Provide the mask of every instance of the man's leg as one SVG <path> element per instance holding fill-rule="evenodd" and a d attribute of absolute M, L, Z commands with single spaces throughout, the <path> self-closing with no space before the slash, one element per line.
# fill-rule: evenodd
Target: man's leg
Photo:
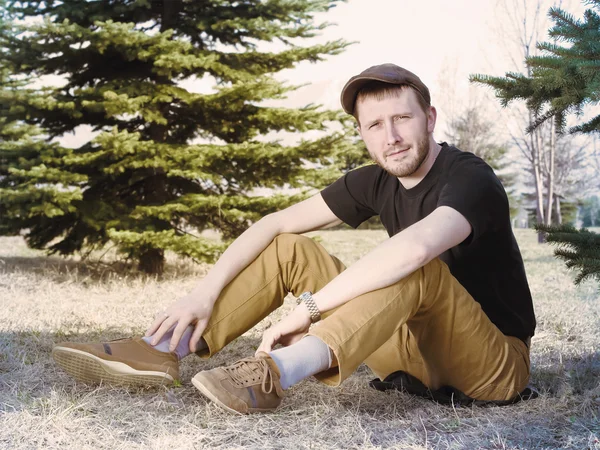
<path fill-rule="evenodd" d="M 352 300 L 331 312 L 321 323 L 311 329 L 308 335 L 316 337 L 333 351 L 338 365 L 314 375 L 328 385 L 338 385 L 365 360 L 382 377 L 397 370 L 403 370 L 418 378 L 433 390 L 445 385 L 453 386 L 473 398 L 483 400 L 509 400 L 519 394 L 527 384 L 529 376 L 529 358 L 527 346 L 517 338 L 504 336 L 483 312 L 480 306 L 450 273 L 446 264 L 436 259 L 392 286 L 367 293 Z M 269 355 L 260 355 L 225 368 L 199 373 L 193 379 L 194 384 L 206 395 L 228 410 L 240 412 L 258 411 L 272 409 L 278 405 L 281 397 L 280 370 Z M 288 348 L 293 351 L 297 343 Z"/>
<path fill-rule="evenodd" d="M 426 367 L 426 364 L 420 351 L 415 337 L 411 332 L 408 325 L 404 324 L 385 343 L 366 358 L 364 362 L 373 372 L 377 377 L 383 380 L 389 375 L 398 371 L 402 371 L 407 373 L 418 379 L 422 383 L 427 386 L 431 386 L 432 382 Z"/>
<path fill-rule="evenodd" d="M 489 319 L 480 306 L 450 273 L 446 264 L 437 258 L 394 285 L 359 296 L 342 306 L 309 333 L 323 340 L 333 351 L 339 364 L 325 373 L 317 374 L 317 378 L 330 385 L 338 385 L 365 360 L 381 378 L 396 370 L 404 370 L 401 363 L 413 368 L 410 372 L 433 390 L 445 385 L 453 386 L 473 398 L 481 400 L 511 400 L 524 389 L 529 379 L 529 356 L 527 346 L 517 338 L 505 336 Z M 390 345 L 410 350 L 413 360 L 394 360 Z M 406 331 L 404 323 L 414 341 L 407 346 L 398 340 Z M 422 356 L 423 368 L 418 376 L 419 359 L 418 353 Z"/>
<path fill-rule="evenodd" d="M 345 269 L 344 265 L 336 258 L 329 255 L 323 247 L 307 237 L 290 234 L 284 234 L 277 237 L 264 251 L 224 288 L 215 305 L 211 318 L 203 335 L 204 348 L 197 353 L 207 357 L 217 352 L 230 342 L 248 330 L 281 305 L 288 292 L 298 295 L 306 290 L 317 291 Z M 53 348 L 53 355 L 58 364 L 75 378 L 91 383 L 108 382 L 115 384 L 169 384 L 179 377 L 177 355 L 160 351 L 167 349 L 159 343 L 155 348 L 141 338 L 93 344 L 62 343 Z M 183 346 L 178 353 L 182 357 L 186 353 Z"/>

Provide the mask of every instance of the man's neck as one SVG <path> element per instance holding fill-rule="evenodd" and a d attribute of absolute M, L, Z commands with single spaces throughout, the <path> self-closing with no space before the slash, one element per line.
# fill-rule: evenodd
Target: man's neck
<path fill-rule="evenodd" d="M 404 177 L 397 177 L 405 189 L 412 189 L 420 183 L 431 169 L 440 152 L 442 147 L 431 137 L 429 147 L 429 151 L 427 156 L 419 168 L 411 175 Z"/>

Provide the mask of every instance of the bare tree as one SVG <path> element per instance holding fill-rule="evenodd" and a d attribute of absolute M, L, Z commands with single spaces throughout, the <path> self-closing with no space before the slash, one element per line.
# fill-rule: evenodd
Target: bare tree
<path fill-rule="evenodd" d="M 589 182 L 591 170 L 589 162 L 589 142 L 585 140 L 575 140 L 572 136 L 556 134 L 554 167 L 548 165 L 548 160 L 542 161 L 541 170 L 544 192 L 549 192 L 548 184 L 551 179 L 553 195 L 550 203 L 545 196 L 545 223 L 554 223 L 561 224 L 563 220 L 561 202 L 574 202 L 587 196 L 595 190 L 596 186 Z M 529 180 L 526 185 L 532 187 L 535 181 L 531 161 L 531 155 L 526 148 L 522 153 L 524 157 L 522 166 L 524 171 L 529 174 Z M 549 137 L 551 130 L 550 124 L 545 124 L 540 129 L 541 140 L 549 145 Z M 543 155 L 549 155 L 549 148 L 544 148 Z M 552 170 L 552 179 L 548 174 Z M 518 146 L 523 143 L 517 142 Z"/>
<path fill-rule="evenodd" d="M 577 158 L 570 158 L 561 157 L 560 165 L 557 160 L 557 150 L 558 140 L 566 143 L 562 146 L 573 146 L 573 143 L 565 144 L 572 138 L 558 136 L 555 122 L 552 120 L 540 127 L 534 128 L 542 112 L 531 109 L 524 109 L 512 104 L 507 116 L 513 125 L 507 127 L 512 143 L 519 151 L 526 163 L 526 172 L 531 178 L 529 184 L 534 186 L 536 218 L 538 223 L 551 224 L 553 220 L 553 213 L 560 214 L 560 199 L 557 195 L 564 198 L 568 191 L 564 186 L 569 174 L 581 169 L 583 149 L 577 154 Z M 499 18 L 496 32 L 502 39 L 508 58 L 516 72 L 526 73 L 529 78 L 532 74 L 530 67 L 525 64 L 525 59 L 537 53 L 536 43 L 545 40 L 548 22 L 545 18 L 547 10 L 552 6 L 562 7 L 562 1 L 554 2 L 539 0 L 499 0 L 496 5 Z M 541 232 L 537 238 L 541 243 L 544 238 Z M 563 217 L 557 216 L 556 221 L 561 222 Z M 528 133 L 525 131 L 534 129 Z"/>

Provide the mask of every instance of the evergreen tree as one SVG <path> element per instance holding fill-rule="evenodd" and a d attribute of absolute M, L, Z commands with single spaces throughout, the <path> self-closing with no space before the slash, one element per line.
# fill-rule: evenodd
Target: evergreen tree
<path fill-rule="evenodd" d="M 600 235 L 583 228 L 579 230 L 570 225 L 563 225 L 561 226 L 538 226 L 541 230 L 547 233 L 547 242 L 556 244 L 558 247 L 555 251 L 556 256 L 566 261 L 567 267 L 578 271 L 575 281 L 575 285 L 589 278 L 595 279 L 600 283 Z"/>
<path fill-rule="evenodd" d="M 493 87 L 503 106 L 507 106 L 512 100 L 521 99 L 526 101 L 529 108 L 538 113 L 536 122 L 531 126 L 534 128 L 549 120 L 555 120 L 560 131 L 564 130 L 566 116 L 570 113 L 580 114 L 586 105 L 596 104 L 600 97 L 600 52 L 599 48 L 600 38 L 600 0 L 587 0 L 593 8 L 584 11 L 584 21 L 575 19 L 571 14 L 559 8 L 550 8 L 549 15 L 555 24 L 549 31 L 549 35 L 556 42 L 567 42 L 568 47 L 548 42 L 537 43 L 537 48 L 544 54 L 540 56 L 529 56 L 525 63 L 533 69 L 530 77 L 517 73 L 507 73 L 505 77 L 473 76 L 471 80 L 484 83 Z M 600 132 L 600 113 L 587 121 L 572 128 L 568 131 L 587 133 Z"/>
<path fill-rule="evenodd" d="M 264 100 L 282 98 L 295 87 L 276 81 L 273 74 L 303 61 L 316 62 L 342 51 L 347 44 L 341 40 L 304 47 L 298 43 L 314 36 L 328 24 L 315 24 L 314 14 L 334 7 L 338 0 L 244 0 L 236 3 L 219 0 L 187 1 L 135 0 L 86 1 L 82 0 L 9 1 L 6 9 L 12 19 L 31 19 L 12 24 L 11 31 L 2 33 L 2 64 L 20 77 L 64 76 L 65 82 L 61 87 L 21 88 L 3 97 L 6 121 L 40 127 L 47 138 L 42 147 L 28 146 L 12 149 L 11 157 L 2 161 L 13 180 L 0 186 L 5 212 L 0 220 L 3 234 L 24 231 L 29 245 L 62 254 L 103 246 L 111 239 L 126 256 L 138 260 L 140 269 L 150 273 L 161 273 L 166 249 L 200 260 L 213 261 L 223 249 L 223 245 L 198 236 L 198 231 L 208 228 L 218 229 L 226 240 L 235 237 L 257 219 L 300 200 L 307 194 L 262 196 L 252 195 L 254 188 L 295 187 L 306 191 L 332 181 L 341 172 L 334 158 L 347 143 L 343 133 L 331 133 L 292 146 L 264 139 L 266 132 L 326 130 L 328 122 L 340 120 L 340 112 L 323 111 L 314 105 L 291 109 L 264 106 Z M 99 135 L 75 149 L 62 149 L 50 140 L 76 130 L 81 125 L 89 125 Z M 215 81 L 213 93 L 196 93 L 183 88 L 181 81 L 206 77 Z M 261 51 L 261 43 L 277 41 L 285 48 L 278 52 Z"/>
<path fill-rule="evenodd" d="M 39 218 L 60 216 L 72 210 L 71 203 L 81 198 L 81 192 L 77 189 L 67 190 L 59 188 L 56 184 L 69 180 L 73 183 L 78 181 L 79 175 L 67 173 L 60 168 L 63 157 L 67 156 L 68 150 L 62 149 L 57 144 L 47 143 L 36 126 L 8 120 L 4 115 L 0 117 L 0 235 L 18 234 L 22 230 L 29 229 L 27 240 L 32 247 L 36 247 L 36 240 L 38 229 L 42 224 Z M 0 110 L 7 110 L 18 89 L 22 92 L 24 81 L 14 81 L 6 68 L 0 67 Z"/>
<path fill-rule="evenodd" d="M 559 8 L 550 8 L 549 15 L 555 24 L 548 33 L 555 42 L 538 43 L 537 48 L 543 52 L 542 56 L 529 57 L 526 62 L 532 69 L 530 77 L 514 73 L 508 73 L 506 77 L 472 77 L 472 80 L 482 82 L 494 87 L 497 96 L 505 107 L 514 99 L 525 99 L 528 107 L 537 113 L 537 119 L 528 132 L 552 119 L 560 131 L 564 130 L 568 113 L 581 114 L 585 105 L 597 104 L 600 98 L 600 0 L 587 0 L 591 7 L 584 12 L 584 20 L 578 20 L 567 12 Z M 545 226 L 540 224 L 535 228 L 546 233 L 547 241 L 560 245 L 554 254 L 567 261 L 567 266 L 579 270 L 576 283 L 590 277 L 600 280 L 600 236 L 585 229 L 577 230 L 571 226 Z M 600 133 L 600 114 L 583 123 L 571 128 L 569 132 L 592 133 Z M 563 42 L 569 45 L 558 45 L 557 42 Z"/>
<path fill-rule="evenodd" d="M 69 180 L 76 183 L 80 176 L 68 173 L 60 169 L 62 158 L 68 154 L 69 150 L 63 149 L 55 143 L 48 143 L 37 126 L 9 119 L 8 112 L 17 95 L 26 91 L 27 79 L 15 80 L 6 64 L 0 66 L 0 147 L 0 234 L 7 235 L 17 234 L 22 230 L 30 230 L 26 241 L 33 247 L 37 246 L 36 239 L 42 225 L 39 217 L 56 217 L 73 210 L 71 203 L 81 198 L 81 192 L 77 189 L 65 190 L 57 187 L 57 182 Z M 6 20 L 1 20 L 0 25 L 0 35 L 8 36 L 12 31 Z M 0 4 L 0 14 L 5 11 L 3 0 Z"/>

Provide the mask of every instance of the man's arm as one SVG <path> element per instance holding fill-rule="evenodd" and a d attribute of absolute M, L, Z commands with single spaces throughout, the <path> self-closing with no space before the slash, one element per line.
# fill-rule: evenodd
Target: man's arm
<path fill-rule="evenodd" d="M 313 296 L 320 313 L 331 310 L 364 293 L 392 285 L 421 267 L 445 251 L 459 244 L 471 234 L 471 226 L 464 216 L 451 207 L 443 206 L 433 211 L 430 215 L 382 243 L 331 281 Z M 265 331 L 262 342 L 256 352 L 270 352 L 278 342 L 282 342 L 290 336 L 297 336 L 306 331 L 310 325 L 310 315 L 306 306 L 301 304 L 277 324 Z"/>
<path fill-rule="evenodd" d="M 278 234 L 289 233 L 300 234 L 310 231 L 332 227 L 341 223 L 324 201 L 319 193 L 313 197 L 272 214 L 266 216 L 251 226 L 230 245 L 204 279 L 201 285 L 202 290 L 207 289 L 218 296 L 221 291 L 234 277 L 260 254 L 272 241 Z"/>
<path fill-rule="evenodd" d="M 194 351 L 210 317 L 213 308 L 223 288 L 265 249 L 277 235 L 284 233 L 303 233 L 308 231 L 330 227 L 341 223 L 319 194 L 310 198 L 278 212 L 266 216 L 251 226 L 232 243 L 209 272 L 190 293 L 173 304 L 157 317 L 145 334 L 149 336 L 154 335 L 152 343 L 156 344 L 171 327 L 175 326 L 170 344 L 171 352 L 175 349 L 185 329 L 191 324 L 196 324 L 190 342 L 190 350 Z"/>
<path fill-rule="evenodd" d="M 395 283 L 426 264 L 445 251 L 463 242 L 471 232 L 471 226 L 464 216 L 452 208 L 444 206 L 436 209 L 431 214 L 382 243 L 346 270 L 339 275 L 313 296 L 320 311 L 325 312 L 335 308 L 360 295 Z"/>

